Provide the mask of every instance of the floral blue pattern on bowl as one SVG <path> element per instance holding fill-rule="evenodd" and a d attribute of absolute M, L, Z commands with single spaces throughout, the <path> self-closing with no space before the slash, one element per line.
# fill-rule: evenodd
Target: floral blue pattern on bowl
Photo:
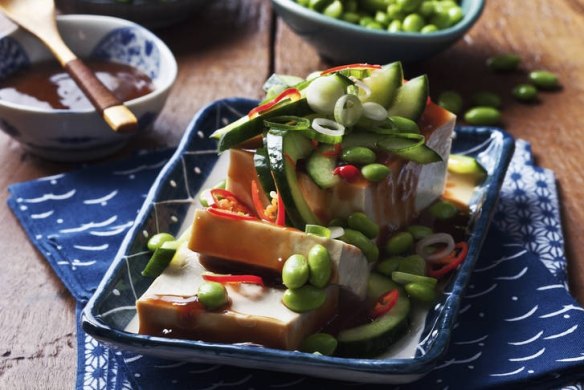
<path fill-rule="evenodd" d="M 125 330 L 135 315 L 135 301 L 148 287 L 153 280 L 141 276 L 141 272 L 150 256 L 145 247 L 149 236 L 162 231 L 176 234 L 191 222 L 188 213 L 192 208 L 199 190 L 210 184 L 207 175 L 215 173 L 214 164 L 222 164 L 215 152 L 215 143 L 207 137 L 215 129 L 238 118 L 255 105 L 256 101 L 245 99 L 228 99 L 213 103 L 198 114 L 189 127 L 175 154 L 156 180 L 131 231 L 125 239 L 113 263 L 84 312 L 83 327 L 85 331 L 103 342 L 128 351 L 187 361 L 226 364 L 251 368 L 260 368 L 356 381 L 397 383 L 410 382 L 429 372 L 445 354 L 463 293 L 486 234 L 505 172 L 513 151 L 514 142 L 510 136 L 500 130 L 489 128 L 459 128 L 453 146 L 454 150 L 476 156 L 490 173 L 473 198 L 472 207 L 477 211 L 469 241 L 470 249 L 466 260 L 445 288 L 445 293 L 428 314 L 419 340 L 410 340 L 414 345 L 412 356 L 393 358 L 360 359 L 320 356 L 292 351 L 286 351 L 241 344 L 225 344 L 139 335 Z"/>
<path fill-rule="evenodd" d="M 2 80 L 19 70 L 29 66 L 30 65 L 30 61 L 25 51 L 18 42 L 10 37 L 5 37 L 4 39 L 0 39 L 0 80 Z"/>

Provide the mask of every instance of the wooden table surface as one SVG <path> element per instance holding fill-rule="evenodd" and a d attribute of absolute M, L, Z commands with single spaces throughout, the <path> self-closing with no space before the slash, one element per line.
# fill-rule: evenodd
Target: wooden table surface
<path fill-rule="evenodd" d="M 504 126 L 512 135 L 531 141 L 538 165 L 554 170 L 558 179 L 572 293 L 584 302 L 584 196 L 584 128 L 581 111 L 584 106 L 584 0 L 533 0 L 527 1 L 488 0 L 483 16 L 466 37 L 447 51 L 425 63 L 406 67 L 406 74 L 429 73 L 433 94 L 448 88 L 458 90 L 467 96 L 474 91 L 486 89 L 499 93 L 504 99 Z M 148 136 L 125 151 L 146 146 L 176 145 L 195 112 L 212 100 L 232 96 L 261 97 L 261 84 L 273 72 L 303 75 L 326 66 L 311 47 L 302 41 L 273 15 L 269 0 L 219 0 L 205 10 L 192 15 L 186 22 L 157 32 L 175 54 L 179 64 L 179 75 L 165 108 Z M 0 389 L 38 388 L 43 389 L 60 389 L 74 387 L 76 365 L 74 301 L 43 258 L 34 248 L 8 207 L 0 207 L 0 244 L 3 255 L 0 279 Z M 485 60 L 492 54 L 511 52 L 522 55 L 522 70 L 549 69 L 559 75 L 564 87 L 562 91 L 542 94 L 540 105 L 525 105 L 514 102 L 509 95 L 512 86 L 525 78 L 525 72 L 509 75 L 493 75 L 484 68 Z M 22 150 L 19 143 L 0 133 L 0 186 L 6 189 L 8 185 L 70 170 L 71 166 L 56 164 L 40 160 Z M 0 203 L 5 205 L 8 194 L 5 189 L 0 196 Z M 5 22 L 0 22 L 0 32 L 7 27 Z"/>

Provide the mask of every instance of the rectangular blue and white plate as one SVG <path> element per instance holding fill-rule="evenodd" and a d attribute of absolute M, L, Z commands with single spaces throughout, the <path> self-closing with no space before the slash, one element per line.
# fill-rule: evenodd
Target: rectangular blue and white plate
<path fill-rule="evenodd" d="M 458 127 L 453 144 L 453 152 L 475 156 L 488 171 L 488 179 L 475 191 L 471 204 L 474 221 L 469 239 L 469 256 L 448 283 L 441 297 L 428 312 L 414 313 L 409 333 L 382 356 L 374 359 L 343 358 L 272 349 L 245 344 L 225 344 L 147 336 L 135 333 L 136 312 L 135 302 L 148 288 L 153 279 L 141 277 L 141 273 L 151 254 L 145 250 L 148 237 L 158 232 L 179 233 L 192 223 L 192 212 L 197 205 L 197 193 L 225 177 L 228 155 L 218 156 L 215 151 L 215 141 L 207 138 L 214 130 L 242 116 L 258 103 L 254 100 L 233 98 L 218 101 L 206 107 L 195 116 L 178 148 L 153 185 L 131 231 L 125 239 L 113 263 L 83 313 L 83 329 L 98 340 L 120 349 L 174 360 L 211 363 L 289 372 L 356 382 L 403 383 L 414 381 L 430 371 L 440 360 L 446 352 L 460 302 L 487 231 L 514 146 L 514 140 L 502 130 L 491 128 Z"/>

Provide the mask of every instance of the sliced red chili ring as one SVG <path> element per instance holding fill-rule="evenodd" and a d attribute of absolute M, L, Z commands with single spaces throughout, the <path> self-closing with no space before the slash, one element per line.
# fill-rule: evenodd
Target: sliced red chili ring
<path fill-rule="evenodd" d="M 285 206 L 281 196 L 279 192 L 277 194 L 277 201 L 278 205 L 277 210 L 276 224 L 280 226 L 285 226 L 285 217 L 286 213 L 285 210 Z"/>
<path fill-rule="evenodd" d="M 265 208 L 262 203 L 260 198 L 259 189 L 258 185 L 256 180 L 251 180 L 251 192 L 252 200 L 255 210 L 258 215 L 260 219 L 270 222 L 274 222 L 274 219 L 267 216 L 265 212 Z"/>
<path fill-rule="evenodd" d="M 251 211 L 242 203 L 239 200 L 233 193 L 224 189 L 217 188 L 209 190 L 214 202 L 212 207 L 229 211 L 242 214 L 252 215 Z M 226 199 L 229 203 L 231 207 L 229 208 L 222 207 L 220 201 Z"/>
<path fill-rule="evenodd" d="M 381 65 L 370 64 L 364 63 L 353 63 L 355 64 L 344 65 L 333 67 L 325 70 L 321 72 L 321 75 L 324 75 L 337 72 L 344 70 L 351 69 L 358 69 L 369 70 L 380 69 Z"/>
<path fill-rule="evenodd" d="M 212 281 L 224 284 L 227 283 L 241 283 L 254 284 L 264 286 L 264 283 L 262 278 L 258 276 L 254 275 L 217 275 L 203 274 L 203 279 L 207 281 Z"/>
<path fill-rule="evenodd" d="M 254 118 L 262 113 L 267 111 L 273 107 L 281 101 L 287 98 L 291 99 L 293 101 L 299 100 L 301 97 L 300 91 L 295 88 L 289 88 L 285 90 L 272 100 L 259 106 L 252 109 L 247 114 L 250 119 Z"/>
<path fill-rule="evenodd" d="M 231 219 L 236 220 L 241 220 L 239 221 L 245 220 L 255 221 L 259 220 L 255 217 L 250 215 L 242 214 L 227 210 L 219 208 L 214 207 L 210 207 L 206 209 L 210 213 L 217 216 Z"/>
<path fill-rule="evenodd" d="M 430 268 L 427 275 L 439 279 L 455 269 L 464 261 L 468 253 L 468 242 L 462 241 L 455 245 L 453 252 L 445 258 L 450 260 L 449 262 L 441 267 L 437 268 Z"/>
<path fill-rule="evenodd" d="M 381 295 L 378 299 L 371 313 L 370 314 L 370 318 L 374 319 L 379 317 L 390 311 L 396 304 L 399 297 L 399 289 L 393 289 Z"/>

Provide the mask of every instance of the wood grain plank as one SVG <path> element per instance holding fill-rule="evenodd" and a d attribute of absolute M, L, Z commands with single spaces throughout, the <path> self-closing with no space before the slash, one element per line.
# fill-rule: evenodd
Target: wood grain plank
<path fill-rule="evenodd" d="M 466 37 L 451 48 L 427 62 L 406 65 L 406 77 L 426 72 L 430 78 L 432 95 L 436 97 L 442 90 L 451 89 L 460 91 L 469 102 L 471 94 L 482 89 L 498 93 L 503 99 L 504 128 L 516 137 L 528 140 L 531 144 L 538 164 L 555 172 L 559 187 L 572 293 L 584 303 L 584 234 L 584 210 L 581 206 L 584 193 L 584 158 L 581 151 L 584 147 L 584 127 L 581 123 L 581 112 L 584 102 L 584 45 L 581 39 L 584 33 L 584 0 L 563 0 L 551 2 L 543 0 L 531 0 L 528 7 L 522 2 L 513 2 L 502 0 L 489 0 L 481 18 Z M 314 49 L 304 42 L 279 19 L 276 39 L 275 58 L 275 72 L 304 75 L 314 70 L 331 66 L 320 59 Z M 509 92 L 518 83 L 525 81 L 528 70 L 547 69 L 558 74 L 564 87 L 561 91 L 541 93 L 539 104 L 527 105 L 515 102 Z M 490 73 L 485 66 L 486 59 L 492 55 L 506 52 L 517 53 L 522 57 L 521 72 L 503 75 Z"/>
<path fill-rule="evenodd" d="M 270 51 L 272 15 L 269 3 L 261 0 L 250 0 L 245 2 L 229 1 L 214 2 L 210 7 L 195 14 L 184 23 L 157 32 L 175 54 L 179 67 L 178 79 L 160 116 L 149 133 L 126 148 L 117 158 L 144 147 L 158 148 L 177 144 L 189 122 L 198 110 L 215 99 L 233 96 L 259 97 L 262 83 L 270 72 L 271 55 Z M 0 210 L 0 243 L 4 257 L 0 281 L 0 389 L 53 389 L 72 388 L 75 382 L 76 354 L 74 301 L 42 257 L 33 247 L 8 207 L 4 206 Z M 0 186 L 5 189 L 11 183 L 25 181 L 73 169 L 72 165 L 54 164 L 41 160 L 23 151 L 18 143 L 4 134 L 0 134 Z M 7 190 L 0 193 L 0 203 L 6 206 Z M 6 25 L 0 22 L 0 35 Z"/>

